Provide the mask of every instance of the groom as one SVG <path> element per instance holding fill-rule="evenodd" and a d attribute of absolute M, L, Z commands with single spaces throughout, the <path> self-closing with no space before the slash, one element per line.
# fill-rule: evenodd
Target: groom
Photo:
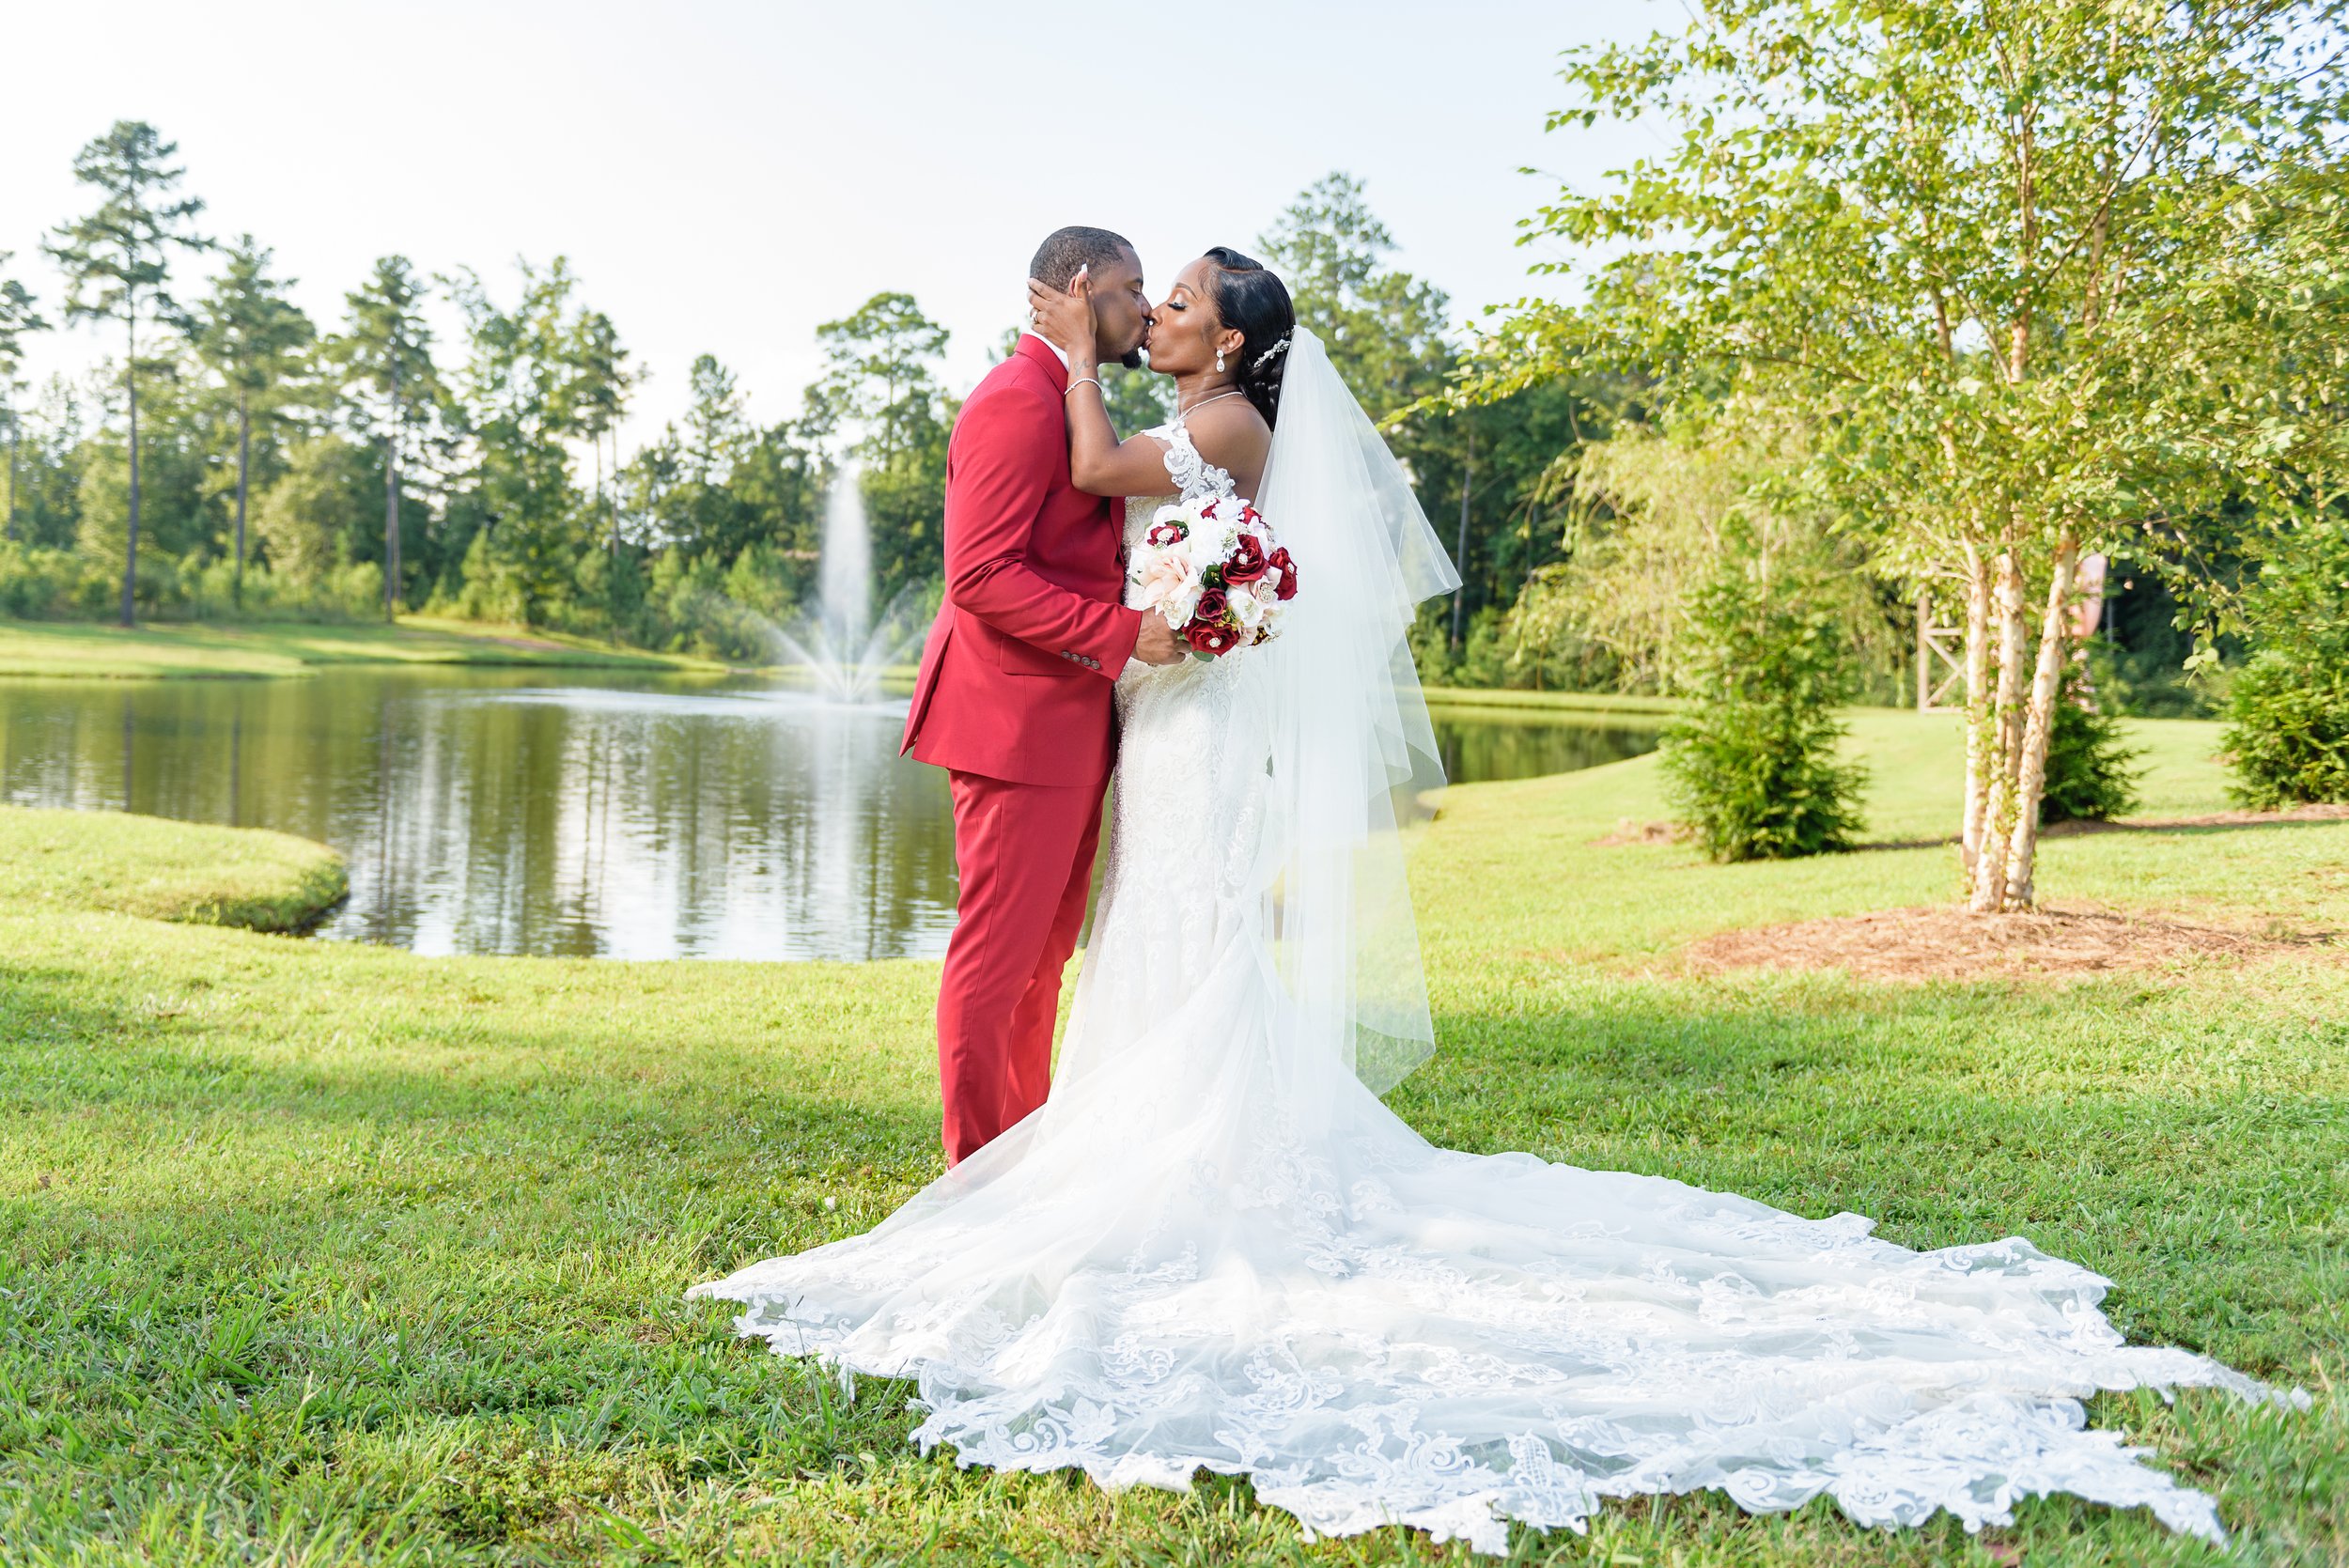
<path fill-rule="evenodd" d="M 1119 509 L 1071 487 L 1065 406 L 1069 373 L 1062 351 L 1032 333 L 969 396 L 950 441 L 944 504 L 945 598 L 925 648 L 901 750 L 950 771 L 959 880 L 958 921 L 945 960 L 937 1014 L 945 1151 L 951 1168 L 1044 1103 L 1061 979 L 1081 930 L 1115 740 L 1111 687 L 1129 659 L 1174 664 L 1185 652 L 1163 619 L 1124 608 Z M 1031 275 L 1061 289 L 1088 273 L 1101 362 L 1137 363 L 1149 320 L 1139 257 L 1125 239 L 1100 228 L 1067 227 L 1048 236 L 1031 264 Z"/>

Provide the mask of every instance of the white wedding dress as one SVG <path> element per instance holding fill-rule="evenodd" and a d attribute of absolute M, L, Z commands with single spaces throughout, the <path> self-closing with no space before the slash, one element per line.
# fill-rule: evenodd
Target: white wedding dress
<path fill-rule="evenodd" d="M 916 1380 L 920 1443 L 997 1469 L 1081 1468 L 1100 1484 L 1185 1487 L 1199 1469 L 1251 1477 L 1257 1497 L 1327 1536 L 1400 1524 L 1503 1552 L 1509 1521 L 1579 1529 L 1604 1498 L 1720 1488 L 1749 1511 L 1789 1510 L 1823 1493 L 1860 1523 L 1913 1526 L 1946 1508 L 1971 1528 L 2008 1520 L 2018 1497 L 2061 1490 L 2120 1507 L 2145 1505 L 2170 1527 L 2217 1538 L 2215 1507 L 2084 1422 L 2081 1400 L 2100 1389 L 2211 1384 L 2273 1398 L 2254 1382 L 2186 1350 L 2129 1347 L 2096 1309 L 2108 1281 L 2015 1238 L 1920 1253 L 1874 1238 L 1857 1215 L 1811 1219 L 1675 1181 L 1432 1147 L 1372 1093 L 1374 1046 L 1413 1032 L 1368 1022 L 1402 970 L 1418 985 L 1416 948 L 1361 940 L 1400 890 L 1348 885 L 1360 929 L 1299 929 L 1312 873 L 1291 851 L 1333 810 L 1295 777 L 1328 757 L 1360 710 L 1312 684 L 1283 691 L 1322 623 L 1303 617 L 1324 583 L 1350 629 L 1374 579 L 1344 576 L 1335 530 L 1367 527 L 1362 474 L 1330 459 L 1369 428 L 1322 406 L 1318 461 L 1282 453 L 1302 383 L 1342 396 L 1318 343 L 1298 334 L 1263 509 L 1298 558 L 1303 586 L 1281 640 L 1214 662 L 1128 671 L 1116 689 L 1123 726 L 1106 877 L 1050 1103 L 863 1235 L 754 1265 L 695 1292 L 742 1301 L 741 1330 L 856 1373 Z M 1231 493 L 1177 427 L 1164 430 L 1170 474 L 1185 497 Z M 1391 587 L 1409 577 L 1416 505 L 1367 554 Z M 1311 554 L 1284 524 L 1315 509 L 1284 477 L 1337 485 Z M 1329 1047 L 1330 1013 L 1349 1020 L 1346 1040 Z M 1129 541 L 1156 503 L 1129 507 Z M 1313 679 L 1345 682 L 1339 660 Z"/>

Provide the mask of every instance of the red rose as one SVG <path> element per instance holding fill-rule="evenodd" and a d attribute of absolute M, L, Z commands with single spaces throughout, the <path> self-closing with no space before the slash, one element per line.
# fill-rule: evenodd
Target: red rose
<path fill-rule="evenodd" d="M 1297 592 L 1296 568 L 1288 550 L 1283 546 L 1272 551 L 1267 565 L 1281 572 L 1281 580 L 1276 590 L 1276 598 L 1281 601 L 1286 601 L 1294 598 Z"/>
<path fill-rule="evenodd" d="M 1245 584 L 1259 581 L 1265 574 L 1268 564 L 1261 538 L 1252 534 L 1243 533 L 1237 536 L 1233 549 L 1221 570 L 1224 581 L 1231 584 Z"/>
<path fill-rule="evenodd" d="M 1199 510 L 1199 514 L 1203 520 L 1215 520 L 1220 502 L 1211 500 L 1202 505 Z"/>
<path fill-rule="evenodd" d="M 1171 521 L 1155 524 L 1148 531 L 1145 536 L 1145 542 L 1154 547 L 1167 547 L 1179 543 L 1187 537 L 1187 529 L 1182 523 Z"/>
<path fill-rule="evenodd" d="M 1239 632 L 1220 624 L 1194 622 L 1186 632 L 1186 639 L 1193 651 L 1213 657 L 1226 652 L 1238 644 Z"/>
<path fill-rule="evenodd" d="M 1220 622 L 1228 609 L 1228 599 L 1221 589 L 1211 587 L 1205 590 L 1198 599 L 1194 612 L 1194 620 L 1203 623 Z"/>

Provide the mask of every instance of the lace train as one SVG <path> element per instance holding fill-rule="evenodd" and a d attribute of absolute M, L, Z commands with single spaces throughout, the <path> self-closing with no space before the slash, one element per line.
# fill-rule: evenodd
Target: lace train
<path fill-rule="evenodd" d="M 2016 1239 L 1919 1254 L 1876 1239 L 1857 1215 L 1814 1221 L 1659 1178 L 1584 1171 L 1519 1155 L 1472 1157 L 1428 1146 L 1365 1093 L 1316 1147 L 1269 1110 L 1208 1129 L 1164 1117 L 1077 1141 L 1050 1137 L 1044 1112 L 942 1179 L 868 1235 L 763 1263 L 701 1290 L 747 1302 L 740 1329 L 863 1374 L 914 1378 L 925 1415 L 915 1440 L 999 1469 L 1081 1468 L 1100 1485 L 1186 1487 L 1197 1469 L 1251 1477 L 1260 1499 L 1294 1514 L 1311 1538 L 1401 1524 L 1504 1552 L 1507 1521 L 1579 1529 L 1602 1498 L 1719 1487 L 1750 1512 L 1790 1510 L 1823 1493 L 1863 1525 L 1916 1525 L 1945 1508 L 1971 1529 L 2008 1521 L 2017 1498 L 2060 1490 L 2116 1507 L 2147 1506 L 2170 1528 L 2222 1538 L 2212 1501 L 2146 1466 L 2112 1434 L 2086 1429 L 2080 1400 L 2101 1389 L 2220 1386 L 2257 1399 L 2267 1389 L 2184 1350 L 2128 1347 L 2096 1309 L 2108 1281 Z M 1096 1081 L 1103 1115 L 1143 1083 Z M 1180 1147 L 1206 1131 L 1212 1153 Z"/>

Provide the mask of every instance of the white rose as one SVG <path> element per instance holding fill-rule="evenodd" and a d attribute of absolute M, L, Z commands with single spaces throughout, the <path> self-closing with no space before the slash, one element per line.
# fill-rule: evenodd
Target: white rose
<path fill-rule="evenodd" d="M 1252 629 L 1259 625 L 1265 618 L 1266 607 L 1253 592 L 1245 587 L 1234 587 L 1227 590 L 1227 604 L 1242 628 Z"/>

